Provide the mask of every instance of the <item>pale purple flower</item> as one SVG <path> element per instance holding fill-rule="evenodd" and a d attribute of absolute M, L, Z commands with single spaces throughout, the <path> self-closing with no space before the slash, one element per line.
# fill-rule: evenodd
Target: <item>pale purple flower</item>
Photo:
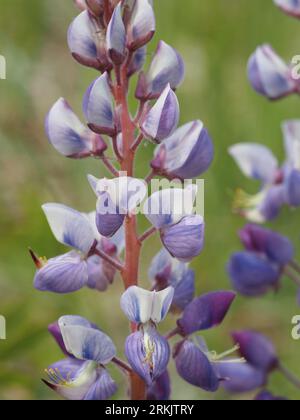
<path fill-rule="evenodd" d="M 291 16 L 298 18 L 300 18 L 300 1 L 298 0 L 274 0 L 274 2 L 282 11 Z"/>

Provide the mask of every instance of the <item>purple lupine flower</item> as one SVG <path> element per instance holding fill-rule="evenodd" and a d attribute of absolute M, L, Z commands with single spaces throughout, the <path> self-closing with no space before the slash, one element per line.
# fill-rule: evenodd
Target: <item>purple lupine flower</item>
<path fill-rule="evenodd" d="M 172 286 L 160 292 L 151 292 L 132 285 L 121 297 L 121 307 L 124 312 L 130 321 L 138 325 L 138 331 L 130 335 L 126 340 L 125 349 L 126 356 L 133 370 L 142 377 L 149 386 L 165 372 L 170 358 L 170 348 L 167 340 L 158 333 L 156 327 L 166 316 L 172 303 L 174 292 Z"/>
<path fill-rule="evenodd" d="M 291 16 L 298 18 L 300 18 L 300 1 L 298 0 L 274 0 L 274 2 L 282 11 Z"/>
<path fill-rule="evenodd" d="M 173 135 L 166 139 L 157 147 L 153 161 L 151 162 L 151 166 L 157 174 L 164 176 L 171 180 L 175 178 L 183 180 L 197 177 L 206 172 L 212 162 L 214 155 L 214 149 L 213 144 L 207 130 L 201 121 L 194 121 L 183 126 L 177 129 Z"/>
<path fill-rule="evenodd" d="M 267 379 L 266 373 L 254 367 L 248 363 L 234 363 L 230 362 L 228 363 L 219 363 L 215 365 L 217 371 L 219 376 L 224 379 L 221 383 L 223 388 L 227 391 L 231 393 L 242 393 L 249 392 L 266 385 Z"/>
<path fill-rule="evenodd" d="M 271 341 L 261 334 L 253 331 L 240 331 L 238 332 L 234 332 L 232 335 L 234 341 L 239 347 L 239 351 L 242 357 L 244 357 L 247 361 L 249 363 L 256 368 L 267 373 L 269 373 L 275 369 L 277 369 L 279 364 L 279 360 L 274 347 Z"/>
<path fill-rule="evenodd" d="M 62 244 L 75 249 L 66 254 L 47 260 L 41 259 L 37 261 L 38 270 L 35 275 L 34 282 L 35 288 L 41 291 L 47 291 L 64 294 L 77 291 L 85 286 L 104 291 L 113 280 L 115 274 L 115 270 L 108 266 L 105 261 L 98 262 L 98 274 L 94 273 L 92 265 L 96 263 L 93 256 L 89 256 L 89 252 L 96 240 L 98 242 L 97 246 L 101 250 L 107 251 L 109 255 L 116 256 L 121 252 L 124 245 L 123 240 L 124 232 L 121 232 L 108 243 L 106 239 L 101 238 L 95 226 L 95 213 L 85 214 L 60 204 L 49 203 L 42 206 L 51 229 L 56 239 Z"/>
<path fill-rule="evenodd" d="M 147 400 L 158 401 L 166 401 L 170 399 L 171 391 L 171 387 L 170 376 L 167 370 L 159 376 L 152 384 L 147 390 Z"/>
<path fill-rule="evenodd" d="M 297 86 L 296 81 L 292 79 L 291 71 L 291 67 L 286 64 L 269 45 L 266 44 L 257 48 L 254 54 L 250 57 L 248 65 L 248 77 L 251 84 L 255 91 L 271 100 L 278 99 L 293 93 L 297 90 Z"/>
<path fill-rule="evenodd" d="M 300 190 L 299 186 L 300 172 L 300 122 L 297 120 L 283 122 L 282 129 L 285 143 L 286 157 L 284 164 L 280 167 L 278 161 L 271 151 L 264 146 L 253 143 L 242 143 L 232 146 L 229 150 L 229 152 L 241 170 L 247 177 L 252 178 L 261 182 L 261 188 L 257 195 L 251 196 L 239 190 L 236 196 L 234 206 L 237 211 L 249 220 L 256 223 L 262 223 L 277 217 L 282 207 L 286 204 L 292 207 L 298 207 L 300 204 Z"/>
<path fill-rule="evenodd" d="M 213 365 L 205 353 L 201 349 L 200 347 L 195 345 L 191 340 L 184 340 L 176 346 L 173 356 L 174 356 L 177 371 L 182 378 L 190 384 L 201 388 L 209 392 L 214 392 L 218 389 L 220 382 L 217 372 Z"/>
<path fill-rule="evenodd" d="M 117 391 L 117 387 L 105 366 L 110 363 L 116 354 L 115 346 L 110 338 L 87 320 L 77 316 L 64 316 L 58 321 L 59 331 L 55 329 L 56 339 L 59 344 L 64 343 L 62 348 L 68 358 L 53 364 L 46 369 L 47 379 L 43 381 L 52 389 L 64 398 L 72 400 L 105 400 L 109 398 Z M 53 331 L 53 326 L 49 329 Z"/>
<path fill-rule="evenodd" d="M 126 215 L 133 214 L 138 206 L 143 200 L 147 193 L 147 187 L 145 181 L 129 177 L 121 177 L 110 180 L 106 179 L 102 179 L 100 180 L 90 175 L 89 175 L 88 179 L 92 188 L 98 197 L 96 216 L 96 223 L 98 230 L 102 236 L 110 237 L 116 234 L 123 225 Z"/>
<path fill-rule="evenodd" d="M 281 401 L 288 400 L 287 398 L 278 396 L 274 396 L 273 394 L 266 390 L 262 390 L 254 399 L 254 400 L 259 401 Z"/>
<path fill-rule="evenodd" d="M 184 262 L 188 262 L 201 253 L 204 245 L 204 221 L 202 216 L 194 214 L 194 202 L 196 198 L 197 191 L 197 187 L 191 185 L 184 189 L 168 189 L 156 192 L 144 203 L 144 212 L 146 216 L 155 228 L 159 230 L 162 242 L 165 247 L 172 256 Z"/>
<path fill-rule="evenodd" d="M 171 310 L 176 313 L 179 311 L 183 311 L 188 304 L 193 300 L 195 293 L 195 272 L 189 268 L 188 264 L 181 262 L 174 258 L 163 248 L 155 257 L 150 265 L 149 276 L 153 289 L 159 291 L 164 289 L 169 286 L 174 287 L 174 295 L 172 303 Z"/>
<path fill-rule="evenodd" d="M 136 50 L 142 47 L 150 41 L 154 35 L 156 27 L 155 17 L 152 5 L 149 2 L 149 0 L 136 0 L 134 5 L 130 19 L 128 23 L 127 32 L 127 45 L 130 50 Z"/>
<path fill-rule="evenodd" d="M 106 41 L 107 43 L 107 48 L 110 58 L 113 63 L 117 65 L 121 65 L 125 59 L 126 53 L 126 31 L 122 15 L 122 6 L 120 2 L 114 10 L 114 11 L 107 29 Z"/>
<path fill-rule="evenodd" d="M 239 233 L 240 238 L 247 251 L 254 252 L 264 255 L 269 259 L 282 266 L 286 265 L 293 259 L 295 251 L 292 243 L 288 238 L 273 231 L 254 224 L 247 224 Z"/>
<path fill-rule="evenodd" d="M 248 296 L 259 296 L 264 294 L 271 289 L 275 290 L 279 287 L 282 274 L 285 266 L 292 261 L 294 254 L 294 249 L 292 244 L 289 239 L 273 231 L 254 225 L 247 225 L 240 232 L 240 238 L 247 251 L 239 252 L 232 255 L 228 265 L 228 270 L 234 289 L 243 295 Z"/>
<path fill-rule="evenodd" d="M 74 158 L 82 158 L 92 156 L 101 156 L 107 148 L 107 146 L 101 136 L 95 134 L 81 123 L 65 99 L 61 98 L 54 105 L 48 113 L 45 124 L 47 134 L 49 141 L 59 153 L 67 157 Z"/>
<path fill-rule="evenodd" d="M 105 73 L 94 81 L 89 87 L 84 97 L 83 104 L 83 110 L 90 128 L 97 133 L 113 136 L 117 133 L 117 123 L 114 109 L 112 93 L 111 92 L 108 79 L 108 74 Z"/>
<path fill-rule="evenodd" d="M 230 291 L 219 291 L 203 295 L 194 299 L 185 309 L 181 318 L 177 322 L 180 332 L 183 336 L 187 336 L 196 332 L 210 329 L 219 325 L 224 319 L 236 295 Z"/>
<path fill-rule="evenodd" d="M 176 95 L 171 88 L 170 85 L 167 85 L 154 106 L 150 109 L 144 117 L 143 121 L 141 125 L 141 129 L 145 137 L 159 143 L 163 140 L 172 135 L 177 127 L 179 120 L 179 104 Z"/>
<path fill-rule="evenodd" d="M 160 96 L 163 91 L 168 84 L 170 85 L 172 89 L 176 89 L 180 85 L 184 78 L 185 71 L 184 67 L 184 63 L 179 53 L 173 48 L 164 42 L 160 41 L 147 73 L 141 73 L 136 92 L 136 97 L 141 100 L 156 99 Z"/>
<path fill-rule="evenodd" d="M 112 66 L 107 57 L 106 50 L 105 35 L 105 29 L 100 22 L 99 19 L 95 20 L 93 16 L 86 10 L 74 19 L 74 20 L 70 26 L 68 32 L 68 45 L 73 57 L 81 64 L 102 71 L 107 71 L 111 70 Z"/>
<path fill-rule="evenodd" d="M 228 266 L 228 271 L 233 286 L 236 291 L 245 296 L 252 297 L 260 296 L 266 293 L 271 289 L 275 290 L 278 288 L 281 276 L 281 272 L 279 266 L 269 261 L 263 256 L 249 252 L 238 252 L 231 256 Z"/>

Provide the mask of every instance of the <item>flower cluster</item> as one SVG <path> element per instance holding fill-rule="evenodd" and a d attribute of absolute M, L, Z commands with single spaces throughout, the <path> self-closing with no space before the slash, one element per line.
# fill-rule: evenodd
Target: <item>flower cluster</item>
<path fill-rule="evenodd" d="M 66 358 L 50 366 L 46 371 L 45 383 L 62 397 L 73 400 L 98 400 L 111 398 L 117 391 L 117 386 L 108 369 L 112 363 L 128 376 L 132 399 L 170 399 L 171 383 L 168 368 L 170 358 L 174 358 L 178 374 L 189 383 L 210 392 L 216 391 L 224 378 L 219 375 L 216 365 L 223 356 L 210 351 L 196 333 L 218 326 L 224 319 L 235 297 L 232 291 L 222 291 L 196 297 L 195 273 L 189 266 L 190 262 L 202 252 L 204 246 L 205 224 L 203 216 L 195 213 L 197 187 L 190 185 L 181 188 L 182 181 L 196 177 L 208 170 L 214 157 L 214 147 L 208 131 L 202 122 L 197 120 L 178 127 L 180 115 L 179 103 L 175 91 L 184 79 L 184 63 L 178 52 L 164 41 L 159 42 L 148 69 L 144 69 L 147 45 L 151 41 L 156 29 L 152 0 L 77 0 L 76 4 L 82 12 L 73 21 L 68 32 L 68 45 L 74 59 L 82 65 L 93 68 L 100 73 L 87 89 L 83 99 L 84 123 L 77 117 L 65 99 L 58 99 L 46 117 L 46 132 L 50 143 L 62 156 L 75 159 L 96 158 L 102 162 L 113 178 L 99 178 L 88 174 L 88 181 L 96 197 L 95 212 L 83 213 L 61 204 L 49 203 L 41 206 L 56 240 L 70 249 L 67 253 L 50 259 L 40 258 L 31 250 L 31 255 L 37 269 L 33 285 L 40 291 L 64 294 L 78 291 L 84 287 L 104 292 L 113 282 L 119 272 L 126 288 L 120 299 L 120 307 L 130 322 L 131 332 L 125 342 L 125 353 L 128 363 L 117 357 L 117 350 L 109 336 L 92 323 L 79 316 L 64 316 L 48 327 Z M 149 271 L 151 291 L 139 287 L 139 261 L 143 243 L 154 233 L 159 234 L 163 248 L 153 259 Z M 149 163 L 150 174 L 143 180 L 134 177 L 134 158 L 139 146 L 144 140 L 154 145 L 153 158 Z M 157 191 L 148 197 L 148 183 L 156 176 L 175 182 L 176 186 Z M 138 104 L 136 116 L 131 116 L 128 104 L 131 76 L 139 74 L 135 94 Z M 164 337 L 159 331 L 159 325 L 167 316 L 169 311 L 176 315 L 177 325 Z M 137 215 L 140 208 L 152 226 L 143 234 L 138 234 Z M 179 337 L 172 350 L 170 340 Z"/>

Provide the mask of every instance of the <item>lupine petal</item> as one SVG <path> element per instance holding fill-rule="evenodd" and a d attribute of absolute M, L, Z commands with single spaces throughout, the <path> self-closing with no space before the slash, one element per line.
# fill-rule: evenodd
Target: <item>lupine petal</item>
<path fill-rule="evenodd" d="M 88 277 L 87 286 L 92 289 L 95 289 L 101 292 L 106 291 L 109 285 L 112 284 L 114 277 L 116 273 L 116 270 L 111 264 L 107 263 L 102 259 L 96 255 L 88 258 L 87 263 Z"/>
<path fill-rule="evenodd" d="M 278 286 L 280 275 L 278 268 L 261 256 L 246 252 L 242 252 L 232 255 L 228 266 L 228 270 L 231 280 L 233 286 L 236 291 L 245 296 L 259 296 L 265 294 L 269 289 L 274 289 Z"/>
<path fill-rule="evenodd" d="M 174 289 L 170 287 L 159 292 L 151 292 L 136 286 L 132 286 L 124 292 L 121 298 L 121 307 L 124 312 L 130 321 L 140 324 L 140 323 L 144 324 L 150 321 L 157 323 L 161 322 L 166 316 L 171 305 L 174 293 Z"/>
<path fill-rule="evenodd" d="M 170 348 L 167 340 L 156 332 L 155 328 L 152 328 L 146 333 L 139 331 L 130 335 L 126 340 L 125 351 L 126 356 L 131 366 L 136 373 L 143 379 L 149 387 L 153 382 L 159 378 L 166 369 L 170 358 Z"/>
<path fill-rule="evenodd" d="M 269 372 L 277 368 L 279 362 L 277 354 L 275 349 L 271 341 L 261 334 L 251 331 L 240 331 L 232 334 L 235 343 L 239 345 L 239 351 L 242 357 L 243 357 L 253 366 L 265 372 Z"/>
<path fill-rule="evenodd" d="M 287 400 L 286 398 L 278 396 L 275 396 L 271 393 L 265 390 L 266 391 L 261 391 L 254 399 L 254 400 L 259 401 L 278 401 Z"/>
<path fill-rule="evenodd" d="M 299 207 L 300 205 L 300 170 L 292 170 L 288 177 L 287 182 L 286 189 L 287 187 L 287 201 L 289 205 L 295 207 Z"/>
<path fill-rule="evenodd" d="M 220 363 L 216 363 L 215 367 L 217 370 L 220 377 L 225 379 L 222 381 L 222 385 L 228 392 L 235 393 L 240 393 L 249 392 L 261 387 L 265 385 L 267 380 L 266 376 L 264 372 L 254 367 L 247 363 L 235 363 L 228 360 L 228 362 Z"/>
<path fill-rule="evenodd" d="M 65 355 L 72 358 L 73 356 L 68 353 L 64 344 L 63 338 L 61 332 L 58 322 L 56 322 L 48 326 L 48 330 L 53 337 L 60 348 Z"/>
<path fill-rule="evenodd" d="M 58 152 L 67 157 L 76 158 L 80 158 L 87 157 L 93 154 L 101 155 L 106 150 L 107 146 L 101 137 L 93 133 L 83 125 L 65 100 L 61 97 L 54 105 L 48 113 L 45 124 L 46 131 L 49 141 Z"/>
<path fill-rule="evenodd" d="M 110 238 L 114 236 L 121 228 L 124 222 L 125 218 L 125 214 L 120 214 L 119 210 L 113 202 L 108 194 L 104 194 L 97 199 L 96 225 L 98 230 L 101 235 L 105 237 Z"/>
<path fill-rule="evenodd" d="M 261 216 L 261 220 L 262 222 L 266 221 L 273 220 L 278 216 L 282 207 L 286 202 L 286 189 L 284 184 L 278 184 L 280 185 L 275 185 L 269 188 L 266 192 L 263 200 L 258 209 L 259 213 Z"/>
<path fill-rule="evenodd" d="M 159 97 L 169 83 L 172 89 L 176 89 L 181 83 L 183 81 L 185 72 L 183 59 L 176 50 L 164 42 L 160 41 L 154 56 L 147 74 L 141 77 L 139 83 L 136 93 L 136 95 L 139 99 L 146 98 L 154 99 Z"/>
<path fill-rule="evenodd" d="M 77 249 L 86 254 L 91 248 L 95 239 L 94 231 L 87 217 L 83 214 L 73 209 L 63 205 L 54 203 L 43 204 L 42 208 L 45 214 L 51 229 L 56 239 L 63 244 Z"/>
<path fill-rule="evenodd" d="M 117 392 L 117 386 L 115 382 L 107 371 L 106 369 L 102 369 L 95 383 L 91 387 L 85 396 L 84 400 L 95 401 L 107 400 L 110 398 Z"/>
<path fill-rule="evenodd" d="M 89 327 L 65 324 L 64 318 L 60 318 L 59 323 L 64 341 L 67 351 L 76 357 L 77 359 L 94 361 L 100 364 L 106 364 L 110 362 L 116 354 L 116 349 L 111 339 L 105 334 L 99 330 Z"/>
<path fill-rule="evenodd" d="M 207 294 L 194 299 L 185 309 L 181 319 L 177 322 L 182 334 L 185 335 L 189 335 L 197 331 L 207 330 L 219 325 L 224 319 L 236 295 L 232 292 L 228 291 L 221 291 Z"/>
<path fill-rule="evenodd" d="M 133 12 L 128 25 L 128 40 L 127 42 L 129 49 L 134 50 L 143 46 L 151 40 L 155 32 L 156 26 L 155 17 L 154 13 L 153 8 L 149 2 L 149 0 L 136 0 L 134 5 Z"/>
<path fill-rule="evenodd" d="M 128 77 L 130 77 L 134 74 L 140 71 L 143 67 L 145 63 L 146 59 L 147 48 L 145 47 L 141 47 L 134 53 L 131 61 L 129 65 L 128 73 Z"/>
<path fill-rule="evenodd" d="M 96 365 L 92 362 L 84 362 L 73 359 L 65 359 L 50 366 L 46 371 L 48 378 L 44 382 L 52 389 L 64 398 L 70 400 L 83 400 L 91 387 L 95 382 L 97 378 Z"/>
<path fill-rule="evenodd" d="M 70 26 L 68 32 L 68 42 L 69 48 L 74 57 L 81 62 L 81 63 L 91 67 L 99 68 L 98 54 L 97 50 L 96 39 L 96 30 L 90 17 L 88 11 L 83 11 L 80 15 L 76 17 Z"/>
<path fill-rule="evenodd" d="M 191 185 L 184 189 L 175 188 L 173 189 L 167 189 L 156 192 L 149 197 L 146 201 L 143 209 L 144 213 L 153 226 L 159 229 L 174 225 L 182 220 L 186 216 L 194 214 L 194 204 L 197 194 L 197 186 Z"/>
<path fill-rule="evenodd" d="M 170 399 L 171 391 L 171 386 L 170 377 L 168 371 L 166 370 L 162 375 L 157 378 L 147 390 L 147 400 L 158 401 L 166 401 Z"/>
<path fill-rule="evenodd" d="M 275 175 L 278 168 L 278 162 L 276 158 L 270 150 L 265 146 L 253 143 L 241 143 L 233 146 L 229 149 L 230 156 L 232 156 L 243 173 L 248 177 L 260 180 L 264 183 L 272 183 L 275 179 Z"/>
<path fill-rule="evenodd" d="M 99 133 L 111 135 L 115 134 L 116 130 L 115 115 L 113 105 L 113 97 L 109 86 L 107 73 L 104 73 L 90 85 L 84 96 L 83 106 L 83 110 L 90 127 L 95 131 Z"/>
<path fill-rule="evenodd" d="M 201 121 L 194 121 L 183 126 L 176 130 L 172 136 L 164 140 L 158 147 L 155 152 L 155 157 L 151 164 L 155 171 L 172 179 L 177 178 L 182 179 L 191 179 L 201 175 L 208 169 L 212 162 L 214 154 L 214 149 L 213 144 L 207 130 Z"/>
<path fill-rule="evenodd" d="M 193 215 L 184 217 L 179 223 L 161 230 L 161 238 L 164 245 L 172 256 L 184 262 L 188 262 L 199 255 L 202 251 L 204 246 L 205 224 L 202 216 Z"/>
<path fill-rule="evenodd" d="M 215 370 L 205 354 L 193 343 L 189 340 L 185 340 L 177 346 L 174 357 L 178 374 L 186 381 L 192 385 L 199 387 L 204 390 L 210 392 L 216 392 L 219 386 L 219 380 L 216 374 Z"/>
<path fill-rule="evenodd" d="M 125 26 L 122 17 L 122 8 L 120 2 L 116 7 L 114 11 L 107 29 L 107 37 L 106 35 L 107 48 L 111 59 L 114 64 L 119 65 L 124 61 L 125 57 L 126 39 L 126 35 Z"/>
<path fill-rule="evenodd" d="M 298 18 L 300 18 L 300 1 L 298 0 L 274 0 L 274 2 L 278 7 L 282 9 L 282 11 L 291 16 Z"/>
<path fill-rule="evenodd" d="M 86 285 L 88 278 L 87 264 L 77 252 L 73 251 L 66 254 L 49 260 L 43 267 L 36 272 L 34 280 L 34 286 L 37 290 L 45 292 L 47 291 L 55 293 L 64 294 L 71 293 L 79 290 Z"/>
<path fill-rule="evenodd" d="M 289 68 L 286 64 L 275 52 L 269 45 L 260 46 L 251 57 L 248 66 L 248 76 L 253 88 L 259 93 L 271 99 L 278 99 L 288 94 L 292 93 L 295 87 L 295 83 L 291 77 Z"/>
<path fill-rule="evenodd" d="M 244 227 L 240 232 L 240 238 L 246 249 L 246 250 L 264 254 L 270 259 L 275 262 L 283 266 L 290 262 L 294 255 L 294 248 L 291 242 L 288 238 L 268 229 L 266 229 L 260 226 L 249 224 Z"/>
<path fill-rule="evenodd" d="M 179 120 L 179 103 L 175 93 L 170 87 L 169 84 L 162 93 L 156 103 L 150 111 L 145 115 L 141 128 L 146 138 L 149 138 L 157 142 L 160 142 L 168 137 L 173 134 L 173 133 L 177 127 Z"/>

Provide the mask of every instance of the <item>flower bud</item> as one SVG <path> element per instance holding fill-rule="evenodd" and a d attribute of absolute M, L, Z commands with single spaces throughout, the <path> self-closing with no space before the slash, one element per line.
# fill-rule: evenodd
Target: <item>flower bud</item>
<path fill-rule="evenodd" d="M 177 129 L 173 135 L 162 142 L 156 149 L 154 160 L 150 163 L 156 173 L 169 179 L 191 179 L 197 177 L 206 172 L 212 162 L 214 154 L 214 148 L 210 137 L 202 122 L 196 121 L 187 124 Z"/>
<path fill-rule="evenodd" d="M 127 45 L 130 50 L 135 50 L 143 46 L 149 42 L 153 38 L 155 31 L 156 25 L 154 12 L 152 7 L 148 0 L 136 0 L 134 6 L 128 25 L 127 30 Z"/>
<path fill-rule="evenodd" d="M 121 65 L 125 59 L 126 53 L 126 32 L 125 27 L 122 16 L 122 7 L 120 2 L 118 4 L 114 11 L 107 29 L 106 41 L 107 43 L 107 48 L 111 61 L 116 65 Z"/>
<path fill-rule="evenodd" d="M 269 45 L 260 46 L 251 57 L 248 64 L 248 77 L 253 88 L 260 94 L 272 100 L 286 96 L 294 92 L 296 85 L 291 76 L 291 72 L 289 67 L 275 52 Z"/>
<path fill-rule="evenodd" d="M 243 393 L 252 391 L 265 385 L 267 381 L 266 374 L 262 371 L 254 367 L 248 363 L 236 363 L 231 362 L 227 363 L 216 363 L 215 366 L 216 369 L 220 378 L 224 378 L 222 385 L 225 390 L 231 393 Z"/>
<path fill-rule="evenodd" d="M 160 41 L 152 61 L 149 69 L 146 74 L 142 73 L 139 80 L 136 92 L 136 97 L 141 100 L 155 99 L 159 97 L 167 85 L 169 84 L 173 90 L 179 86 L 183 80 L 184 76 L 184 63 L 181 57 L 177 51 L 163 41 Z"/>
<path fill-rule="evenodd" d="M 128 78 L 137 73 L 142 69 L 145 63 L 147 50 L 146 47 L 142 47 L 135 51 L 131 60 L 129 64 L 128 72 L 127 74 Z"/>
<path fill-rule="evenodd" d="M 170 136 L 175 130 L 178 124 L 179 118 L 179 105 L 178 100 L 173 90 L 172 91 L 169 84 L 163 92 L 159 98 L 156 103 L 145 116 L 141 125 L 141 129 L 145 137 L 150 139 L 158 143 Z"/>

